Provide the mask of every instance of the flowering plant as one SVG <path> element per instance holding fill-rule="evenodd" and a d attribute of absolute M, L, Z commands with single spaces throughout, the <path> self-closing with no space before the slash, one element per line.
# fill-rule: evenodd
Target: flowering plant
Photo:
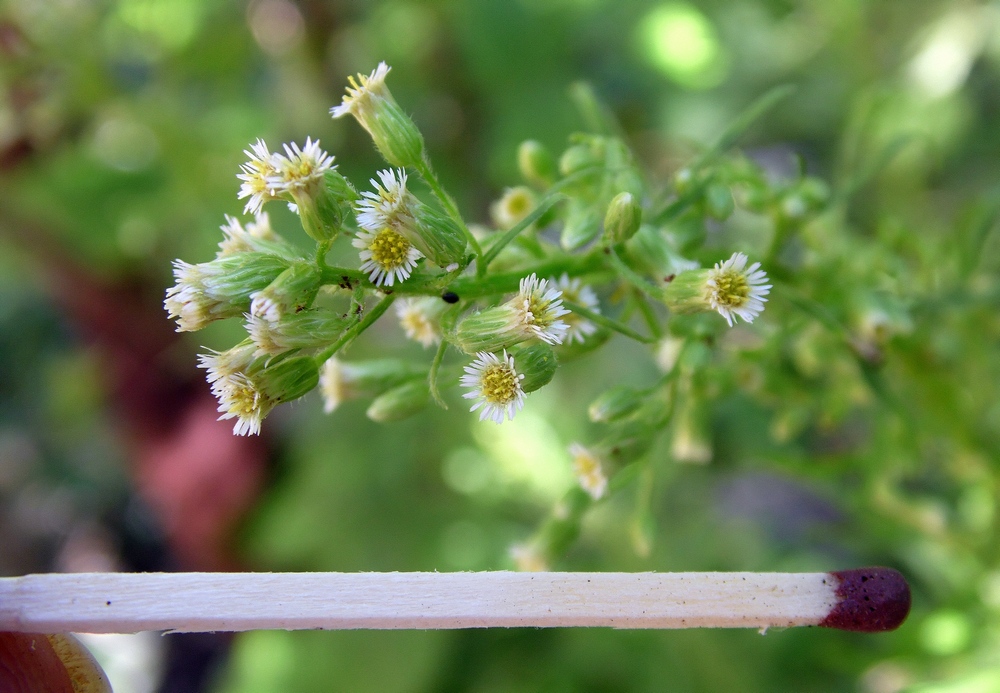
<path fill-rule="evenodd" d="M 257 434 L 271 409 L 319 387 L 329 413 L 346 399 L 371 398 L 367 416 L 382 423 L 411 416 L 433 402 L 447 409 L 443 391 L 458 384 L 480 418 L 502 423 L 530 404 L 530 394 L 549 383 L 560 365 L 603 346 L 614 333 L 651 346 L 664 373 L 660 381 L 645 389 L 615 387 L 594 402 L 589 414 L 607 430 L 596 444 L 570 446 L 579 486 L 536 540 L 514 552 L 523 566 L 543 565 L 567 543 L 559 526 L 573 526 L 587 506 L 629 479 L 661 431 L 672 432 L 672 455 L 680 461 L 705 462 L 712 456 L 705 436 L 704 389 L 695 386 L 709 346 L 738 322 L 752 323 L 764 309 L 772 287 L 761 264 L 712 242 L 706 230 L 733 215 L 737 202 L 751 210 L 777 209 L 786 222 L 821 208 L 827 193 L 820 182 L 804 177 L 790 190 L 771 184 L 758 166 L 726 151 L 740 131 L 784 93 L 769 93 L 725 133 L 718 145 L 681 170 L 665 185 L 650 181 L 610 122 L 598 117 L 590 133 L 574 135 L 558 161 L 534 140 L 521 144 L 517 161 L 526 184 L 508 189 L 492 206 L 493 227 L 469 225 L 433 171 L 420 131 L 393 98 L 385 81 L 391 69 L 383 62 L 369 75 L 359 75 L 331 115 L 355 117 L 389 165 L 365 189 L 344 178 L 318 140 L 287 144 L 279 154 L 260 139 L 251 145 L 239 176 L 248 224 L 227 216 L 216 259 L 201 264 L 175 263 L 176 284 L 167 291 L 165 306 L 180 331 L 199 330 L 216 319 L 243 318 L 248 337 L 228 350 L 200 357 L 223 419 L 235 419 L 235 434 Z M 436 350 L 423 365 L 399 359 L 341 359 L 347 347 L 393 307 L 407 337 Z M 306 255 L 272 229 L 264 206 L 278 200 L 286 202 L 316 246 Z M 358 266 L 330 266 L 326 260 L 333 246 L 345 242 L 358 250 Z M 576 95 L 593 114 L 602 108 L 585 88 Z M 784 246 L 777 234 L 767 256 L 772 260 Z M 694 216 L 702 226 L 694 231 L 678 222 Z M 417 180 L 430 191 L 426 200 L 418 195 Z M 705 256 L 715 257 L 714 266 L 700 266 Z"/>

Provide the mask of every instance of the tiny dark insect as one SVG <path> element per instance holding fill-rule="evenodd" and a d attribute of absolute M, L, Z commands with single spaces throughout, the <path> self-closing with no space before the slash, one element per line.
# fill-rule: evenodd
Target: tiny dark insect
<path fill-rule="evenodd" d="M 447 303 L 452 304 L 459 302 L 459 296 L 453 292 L 449 291 L 442 294 L 441 298 Z"/>

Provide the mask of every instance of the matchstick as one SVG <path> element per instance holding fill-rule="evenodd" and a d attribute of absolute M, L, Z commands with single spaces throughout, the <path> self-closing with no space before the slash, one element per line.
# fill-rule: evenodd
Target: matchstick
<path fill-rule="evenodd" d="M 150 630 L 182 632 L 321 629 L 437 629 L 450 628 L 602 626 L 617 628 L 765 628 L 812 625 L 866 632 L 893 630 L 901 624 L 910 609 L 910 593 L 906 581 L 897 571 L 882 567 L 826 573 L 519 573 L 515 572 L 415 573 L 117 573 L 48 574 L 0 579 L 0 631 L 126 633 Z"/>

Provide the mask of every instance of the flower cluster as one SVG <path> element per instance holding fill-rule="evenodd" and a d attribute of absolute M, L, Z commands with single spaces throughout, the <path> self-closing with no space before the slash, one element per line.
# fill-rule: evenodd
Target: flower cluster
<path fill-rule="evenodd" d="M 535 141 L 524 142 L 517 153 L 524 184 L 507 188 L 490 208 L 493 226 L 469 226 L 433 172 L 420 131 L 388 90 L 389 67 L 382 62 L 372 73 L 352 78 L 341 103 L 330 110 L 334 118 L 353 116 L 388 164 L 359 189 L 336 170 L 335 159 L 312 138 L 272 150 L 262 138 L 250 145 L 237 177 L 247 222 L 226 215 L 217 257 L 199 265 L 178 261 L 163 304 L 180 331 L 197 331 L 217 319 L 242 319 L 247 336 L 240 344 L 199 357 L 223 419 L 233 419 L 235 434 L 257 434 L 272 408 L 319 388 L 328 414 L 355 400 L 368 400 L 367 416 L 380 423 L 403 419 L 444 398 L 449 386 L 457 386 L 480 421 L 509 422 L 524 408 L 531 393 L 549 384 L 562 363 L 586 356 L 616 335 L 659 347 L 664 381 L 649 388 L 614 387 L 590 406 L 590 418 L 605 431 L 592 445 L 575 443 L 569 448 L 579 489 L 553 512 L 551 532 L 523 545 L 513 556 L 524 568 L 546 566 L 558 550 L 550 538 L 573 534 L 558 528 L 577 521 L 588 504 L 607 497 L 618 471 L 641 462 L 660 431 L 673 431 L 672 455 L 680 461 L 707 461 L 712 451 L 702 435 L 705 410 L 695 376 L 724 321 L 702 317 L 717 312 L 729 327 L 752 322 L 762 312 L 771 287 L 760 265 L 738 251 L 725 260 L 679 236 L 657 210 L 672 200 L 695 200 L 718 219 L 726 209 L 724 195 L 700 197 L 696 173 L 677 177 L 667 198 L 657 199 L 626 144 L 614 136 L 575 134 L 558 160 Z M 393 306 L 404 336 L 435 352 L 432 358 L 353 359 L 347 349 Z M 307 253 L 278 231 L 281 212 L 273 220 L 264 207 L 277 199 L 286 204 L 316 247 Z M 328 264 L 335 251 L 338 258 L 357 258 L 340 267 Z M 715 261 L 714 268 L 702 269 L 699 261 Z"/>

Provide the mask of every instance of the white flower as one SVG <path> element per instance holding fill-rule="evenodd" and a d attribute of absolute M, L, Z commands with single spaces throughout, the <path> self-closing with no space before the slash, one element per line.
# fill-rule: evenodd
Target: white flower
<path fill-rule="evenodd" d="M 547 280 L 541 279 L 540 281 L 534 273 L 528 277 L 521 279 L 519 294 L 508 303 L 515 309 L 518 323 L 527 333 L 549 344 L 561 344 L 570 327 L 561 317 L 571 312 L 562 306 L 561 291 L 555 288 L 549 288 Z"/>
<path fill-rule="evenodd" d="M 213 386 L 213 395 L 216 388 L 215 384 L 223 379 L 245 370 L 254 360 L 255 345 L 247 343 L 242 343 L 223 352 L 212 351 L 207 354 L 199 354 L 198 359 L 198 367 L 206 370 L 206 381 Z"/>
<path fill-rule="evenodd" d="M 531 189 L 524 186 L 518 186 L 506 189 L 501 197 L 491 205 L 491 215 L 495 223 L 499 228 L 508 229 L 514 226 L 524 219 L 536 206 L 535 196 Z"/>
<path fill-rule="evenodd" d="M 440 342 L 442 338 L 439 320 L 444 302 L 438 297 L 402 298 L 395 303 L 396 311 L 407 338 L 421 343 L 425 348 Z"/>
<path fill-rule="evenodd" d="M 243 150 L 249 160 L 240 166 L 242 173 L 236 175 L 242 182 L 238 199 L 250 197 L 244 209 L 244 213 L 260 213 L 263 204 L 277 194 L 270 184 L 269 179 L 276 171 L 273 161 L 273 157 L 263 139 L 258 139 L 251 147 L 251 151 Z"/>
<path fill-rule="evenodd" d="M 358 225 L 363 229 L 370 231 L 377 231 L 388 228 L 399 231 L 401 227 L 414 227 L 416 222 L 412 209 L 416 199 L 407 191 L 406 185 L 407 175 L 402 169 L 386 169 L 376 173 L 382 182 L 381 186 L 374 178 L 370 180 L 376 192 L 366 191 L 361 193 L 363 199 L 359 200 L 355 208 Z"/>
<path fill-rule="evenodd" d="M 337 168 L 333 165 L 335 157 L 328 154 L 320 148 L 320 142 L 307 138 L 305 146 L 301 148 L 295 143 L 282 145 L 286 154 L 274 153 L 271 162 L 274 172 L 267 177 L 267 184 L 275 194 L 286 192 L 290 194 L 307 189 L 323 180 L 326 171 Z"/>
<path fill-rule="evenodd" d="M 252 379 L 244 373 L 239 372 L 221 377 L 213 386 L 213 391 L 220 403 L 218 411 L 222 413 L 218 420 L 237 419 L 233 431 L 236 435 L 260 434 L 261 422 L 275 405 L 265 394 L 258 390 Z"/>
<path fill-rule="evenodd" d="M 331 357 L 320 367 L 319 388 L 324 401 L 324 411 L 329 414 L 339 407 L 341 403 L 352 397 L 345 387 L 345 380 L 343 376 L 344 364 L 335 357 Z"/>
<path fill-rule="evenodd" d="M 216 257 L 223 257 L 243 252 L 249 252 L 261 250 L 255 242 L 259 240 L 271 242 L 280 242 L 280 237 L 271 229 L 269 218 L 266 212 L 256 213 L 253 222 L 247 223 L 245 227 L 235 218 L 228 215 L 225 216 L 226 223 L 220 227 L 224 235 L 224 240 L 219 243 L 219 251 Z"/>
<path fill-rule="evenodd" d="M 600 313 L 599 303 L 596 296 L 590 287 L 582 284 L 580 278 L 570 278 L 565 272 L 557 282 L 553 282 L 560 291 L 562 299 L 575 303 L 595 313 Z M 596 326 L 588 320 L 570 311 L 563 320 L 569 325 L 565 338 L 568 343 L 576 341 L 583 342 L 587 336 L 594 334 L 597 330 Z"/>
<path fill-rule="evenodd" d="M 385 80 L 391 68 L 384 62 L 380 62 L 376 69 L 368 77 L 359 73 L 357 82 L 352 75 L 348 77 L 350 84 L 340 106 L 331 107 L 330 113 L 333 118 L 338 118 L 348 114 L 357 117 L 364 111 L 370 107 L 369 103 L 373 96 L 385 99 L 390 99 L 391 95 L 385 85 Z"/>
<path fill-rule="evenodd" d="M 600 458 L 593 452 L 587 448 L 577 443 L 572 443 L 569 448 L 572 459 L 574 473 L 580 485 L 595 501 L 601 499 L 607 491 L 608 481 L 603 470 Z"/>
<path fill-rule="evenodd" d="M 402 282 L 409 277 L 417 262 L 423 256 L 406 237 L 389 228 L 384 228 L 376 232 L 361 229 L 351 244 L 362 251 L 359 254 L 362 261 L 361 270 L 369 273 L 370 280 L 377 286 L 391 286 L 397 281 Z"/>
<path fill-rule="evenodd" d="M 712 308 L 725 318 L 731 327 L 738 316 L 750 324 L 763 310 L 767 295 L 772 287 L 767 281 L 766 273 L 760 269 L 760 263 L 755 263 L 747 268 L 747 256 L 742 253 L 735 253 L 723 263 L 716 263 L 715 267 L 709 271 L 706 287 L 707 296 Z"/>
<path fill-rule="evenodd" d="M 479 352 L 473 363 L 464 368 L 466 374 L 461 377 L 460 384 L 472 391 L 463 395 L 464 398 L 477 400 L 469 410 L 473 412 L 482 407 L 479 420 L 490 419 L 499 424 L 506 418 L 512 420 L 517 412 L 523 408 L 525 396 L 520 382 L 525 378 L 515 370 L 514 359 L 504 350 L 502 358 L 490 352 Z"/>

